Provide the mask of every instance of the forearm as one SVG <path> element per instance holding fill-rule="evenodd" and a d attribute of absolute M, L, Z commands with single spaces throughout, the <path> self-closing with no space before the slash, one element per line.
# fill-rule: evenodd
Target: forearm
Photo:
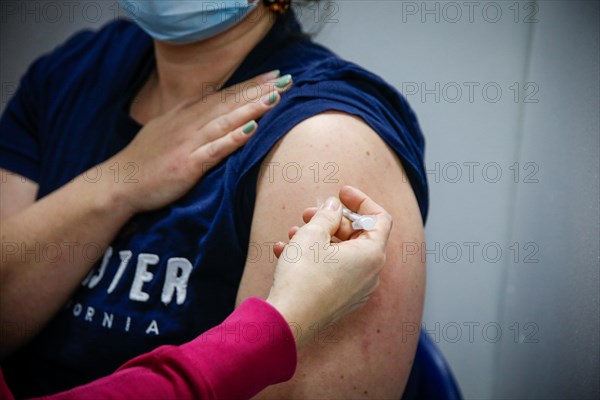
<path fill-rule="evenodd" d="M 290 379 L 296 369 L 296 350 L 293 336 L 287 322 L 277 310 L 261 300 L 255 298 L 246 301 L 220 325 L 208 331 L 192 341 L 181 346 L 164 346 L 129 361 L 112 375 L 62 393 L 46 397 L 47 400 L 136 398 L 153 399 L 240 399 L 249 398 L 270 385 Z M 238 338 L 231 334 L 231 328 L 248 333 Z"/>
<path fill-rule="evenodd" d="M 115 183 L 108 174 L 102 174 L 103 178 L 93 183 L 80 176 L 61 188 L 31 205 L 22 211 L 3 220 L 1 228 L 2 252 L 0 263 L 0 356 L 4 356 L 17 348 L 33 336 L 57 311 L 66 301 L 91 268 L 101 257 L 107 247 L 122 226 L 132 216 L 132 210 L 126 206 L 123 183 Z"/>

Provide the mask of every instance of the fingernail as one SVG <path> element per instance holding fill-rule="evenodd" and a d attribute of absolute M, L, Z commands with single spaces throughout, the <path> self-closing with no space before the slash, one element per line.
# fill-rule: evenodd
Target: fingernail
<path fill-rule="evenodd" d="M 263 75 L 263 79 L 269 80 L 276 79 L 280 77 L 281 73 L 279 69 L 276 69 L 269 72 L 268 72 Z"/>
<path fill-rule="evenodd" d="M 275 86 L 280 89 L 282 89 L 288 86 L 292 79 L 292 75 L 288 74 L 280 78 L 275 82 Z"/>
<path fill-rule="evenodd" d="M 254 132 L 257 126 L 257 123 L 254 121 L 252 121 L 250 122 L 244 126 L 243 130 L 242 130 L 245 135 L 249 135 Z"/>
<path fill-rule="evenodd" d="M 334 197 L 330 197 L 325 203 L 322 208 L 325 210 L 335 211 L 339 209 L 341 205 L 341 204 L 338 198 Z"/>
<path fill-rule="evenodd" d="M 271 92 L 263 101 L 263 103 L 268 106 L 275 104 L 279 98 L 279 93 L 277 92 Z"/>

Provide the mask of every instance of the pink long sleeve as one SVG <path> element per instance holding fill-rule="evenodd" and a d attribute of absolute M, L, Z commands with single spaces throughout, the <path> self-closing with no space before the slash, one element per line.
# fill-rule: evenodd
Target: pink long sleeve
<path fill-rule="evenodd" d="M 286 321 L 277 310 L 263 300 L 250 297 L 220 325 L 208 331 L 192 341 L 180 346 L 164 346 L 129 361 L 109 376 L 59 394 L 43 397 L 49 400 L 84 399 L 130 399 L 134 398 L 157 399 L 248 399 L 270 385 L 288 380 L 295 372 L 297 356 L 294 338 Z M 0 394 L 7 398 L 10 393 L 0 381 Z"/>

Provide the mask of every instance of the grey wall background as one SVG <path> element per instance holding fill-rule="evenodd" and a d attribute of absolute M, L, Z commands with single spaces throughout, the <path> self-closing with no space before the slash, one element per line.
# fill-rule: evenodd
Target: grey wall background
<path fill-rule="evenodd" d="M 599 156 L 600 147 L 599 96 L 599 3 L 595 1 L 529 1 L 463 2 L 358 0 L 337 2 L 332 8 L 307 8 L 302 15 L 311 27 L 316 19 L 325 20 L 317 39 L 343 56 L 380 74 L 403 92 L 417 113 L 427 138 L 427 160 L 431 190 L 431 209 L 427 226 L 428 282 L 424 327 L 442 348 L 467 398 L 599 398 L 599 269 L 600 265 Z M 115 1 L 27 1 L 0 2 L 0 72 L 2 108 L 16 89 L 18 79 L 33 59 L 60 43 L 73 32 L 86 27 L 96 29 L 119 14 Z"/>

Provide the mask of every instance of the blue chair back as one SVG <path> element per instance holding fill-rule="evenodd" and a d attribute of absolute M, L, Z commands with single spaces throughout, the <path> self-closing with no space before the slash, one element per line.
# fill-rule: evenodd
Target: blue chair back
<path fill-rule="evenodd" d="M 402 400 L 427 400 L 431 399 L 440 400 L 461 400 L 462 398 L 458 385 L 452 374 L 448 365 L 435 343 L 421 330 L 418 346 L 410 376 L 403 395 Z"/>

